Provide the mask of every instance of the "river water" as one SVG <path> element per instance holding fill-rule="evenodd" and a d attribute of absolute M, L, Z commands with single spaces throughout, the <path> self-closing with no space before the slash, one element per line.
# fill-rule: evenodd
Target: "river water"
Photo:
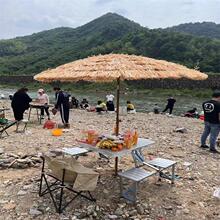
<path fill-rule="evenodd" d="M 162 111 L 165 106 L 167 97 L 159 95 L 152 96 L 148 96 L 147 94 L 135 92 L 135 93 L 128 92 L 130 93 L 125 93 L 121 94 L 120 103 L 121 106 L 126 106 L 126 101 L 129 100 L 134 104 L 138 112 L 148 112 L 152 111 L 155 104 L 156 104 L 156 102 Z M 173 113 L 177 115 L 179 115 L 190 109 L 196 107 L 200 113 L 201 109 L 201 104 L 207 99 L 194 97 L 184 96 L 176 96 L 175 98 L 177 101 L 175 105 L 174 111 Z M 89 101 L 90 105 L 96 105 L 97 101 L 100 100 L 105 100 L 106 93 L 100 92 L 88 92 L 90 93 L 82 92 L 77 92 L 70 94 L 73 96 L 77 97 L 77 99 L 81 101 L 84 97 L 85 98 Z M 0 87 L 0 95 L 4 94 L 7 99 L 9 95 L 10 94 L 14 94 L 15 90 L 13 89 L 1 89 Z M 32 98 L 36 98 L 38 93 L 31 91 L 30 90 L 29 94 Z M 53 93 L 49 93 L 50 98 L 52 103 L 54 100 L 54 95 Z"/>

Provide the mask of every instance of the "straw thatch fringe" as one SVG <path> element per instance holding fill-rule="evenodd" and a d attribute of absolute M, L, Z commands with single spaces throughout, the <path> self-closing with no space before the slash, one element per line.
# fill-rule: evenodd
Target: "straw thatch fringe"
<path fill-rule="evenodd" d="M 95 56 L 84 59 L 79 60 L 69 63 L 62 65 L 54 69 L 49 69 L 35 76 L 34 79 L 39 81 L 46 82 L 59 81 L 63 82 L 80 81 L 82 80 L 87 81 L 99 81 L 103 82 L 110 81 L 114 80 L 120 77 L 120 79 L 125 80 L 156 79 L 160 79 L 171 78 L 176 79 L 185 78 L 195 80 L 203 80 L 207 78 L 207 75 L 193 69 L 188 69 L 187 67 L 162 60 L 158 60 L 141 56 L 120 54 L 109 54 L 107 55 L 103 55 Z"/>

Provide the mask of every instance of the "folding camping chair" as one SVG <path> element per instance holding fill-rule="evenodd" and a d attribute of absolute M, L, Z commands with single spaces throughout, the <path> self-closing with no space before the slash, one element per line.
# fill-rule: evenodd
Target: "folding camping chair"
<path fill-rule="evenodd" d="M 91 201 L 97 201 L 93 197 L 90 192 L 95 190 L 97 183 L 99 175 L 98 173 L 89 168 L 86 168 L 73 158 L 62 158 L 58 159 L 49 157 L 45 155 L 41 157 L 43 161 L 40 184 L 39 197 L 49 193 L 55 208 L 58 213 L 62 213 L 65 208 L 79 196 L 80 196 Z M 70 192 L 75 194 L 73 198 L 63 204 L 64 196 L 64 190 L 69 190 Z M 57 198 L 53 193 L 59 190 L 59 197 Z M 43 181 L 45 182 L 46 187 L 43 191 Z M 45 170 L 45 162 L 49 168 Z"/>
<path fill-rule="evenodd" d="M 16 121 L 10 121 L 6 119 L 3 120 L 5 121 L 1 121 L 0 124 L 0 139 L 3 135 L 3 133 L 6 133 L 7 135 L 8 137 L 9 135 L 7 131 L 9 128 L 16 124 Z"/>
<path fill-rule="evenodd" d="M 174 184 L 175 178 L 175 166 L 177 162 L 175 161 L 170 160 L 161 158 L 156 158 L 152 160 L 147 161 L 146 162 L 143 154 L 141 148 L 137 149 L 132 151 L 132 156 L 136 167 L 145 166 L 149 167 L 158 172 L 159 176 L 159 180 L 160 182 L 161 178 L 167 179 L 171 181 L 172 184 Z M 168 169 L 171 168 L 172 170 L 170 175 L 170 173 L 166 173 L 163 171 Z"/>

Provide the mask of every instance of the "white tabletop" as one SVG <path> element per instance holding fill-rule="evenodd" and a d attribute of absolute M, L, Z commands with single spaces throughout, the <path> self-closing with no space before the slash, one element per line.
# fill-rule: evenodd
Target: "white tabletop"
<path fill-rule="evenodd" d="M 75 156 L 89 152 L 88 151 L 88 150 L 77 147 L 72 147 L 74 148 L 63 148 L 62 151 L 63 153 L 68 154 L 74 156 Z"/>
<path fill-rule="evenodd" d="M 99 148 L 95 146 L 84 143 L 79 143 L 80 147 L 87 149 L 87 150 L 103 154 L 108 157 L 110 158 L 121 157 L 125 155 L 130 154 L 132 151 L 137 149 L 150 147 L 154 142 L 154 141 L 147 139 L 142 138 L 138 138 L 138 144 L 128 149 L 124 149 L 120 151 L 115 152 L 110 150 L 102 149 Z"/>

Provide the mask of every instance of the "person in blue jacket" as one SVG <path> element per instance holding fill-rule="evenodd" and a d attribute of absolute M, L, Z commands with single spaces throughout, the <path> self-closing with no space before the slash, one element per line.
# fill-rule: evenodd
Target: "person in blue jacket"
<path fill-rule="evenodd" d="M 62 91 L 61 88 L 57 87 L 54 87 L 56 101 L 55 105 L 55 109 L 60 111 L 61 118 L 64 125 L 64 128 L 68 128 L 70 127 L 69 120 L 69 110 L 70 108 L 69 103 L 69 99 L 70 95 L 66 92 Z"/>

